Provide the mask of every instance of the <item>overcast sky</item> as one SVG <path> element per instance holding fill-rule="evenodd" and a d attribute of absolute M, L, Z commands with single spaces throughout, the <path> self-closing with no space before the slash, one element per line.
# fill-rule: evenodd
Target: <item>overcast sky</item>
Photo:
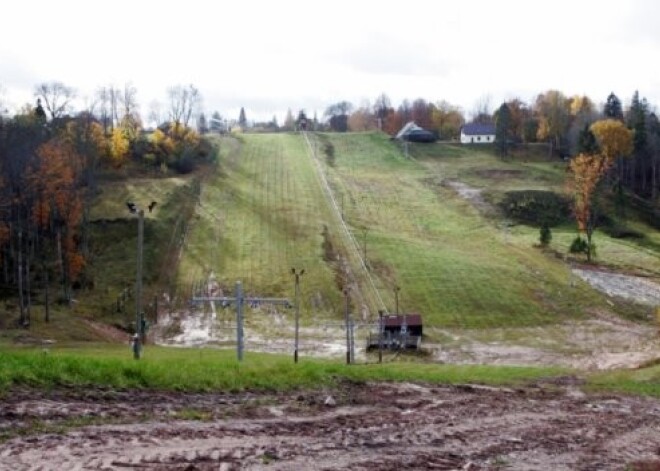
<path fill-rule="evenodd" d="M 60 0 L 19 0 L 3 5 L 0 29 L 0 84 L 5 102 L 15 106 L 34 101 L 32 91 L 39 82 L 57 80 L 76 88 L 82 100 L 89 99 L 100 85 L 132 83 L 137 87 L 141 111 L 145 117 L 153 100 L 165 101 L 168 86 L 192 83 L 200 89 L 207 114 L 217 110 L 225 117 L 237 119 L 240 106 L 244 106 L 249 120 L 266 120 L 276 114 L 281 123 L 287 108 L 321 114 L 329 104 L 345 99 L 357 105 L 386 92 L 395 106 L 407 99 L 446 100 L 463 108 L 468 115 L 477 103 L 489 97 L 492 110 L 504 99 L 518 97 L 529 102 L 538 93 L 553 87 L 569 95 L 584 94 L 601 103 L 612 90 L 626 103 L 636 89 L 655 106 L 660 104 L 660 3 L 656 0 L 548 0 L 389 1 L 341 0 L 322 1 L 269 0 L 221 1 L 199 0 L 171 1 L 115 0 L 108 2 Z"/>

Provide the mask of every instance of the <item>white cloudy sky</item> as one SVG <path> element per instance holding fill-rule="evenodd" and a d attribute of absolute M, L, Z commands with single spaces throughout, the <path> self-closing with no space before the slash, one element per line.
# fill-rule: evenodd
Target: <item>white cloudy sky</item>
<path fill-rule="evenodd" d="M 38 82 L 58 80 L 76 88 L 81 98 L 90 97 L 99 85 L 134 83 L 144 115 L 153 100 L 166 101 L 166 89 L 171 85 L 193 83 L 201 90 L 206 112 L 217 110 L 224 116 L 237 119 L 239 107 L 244 106 L 249 119 L 283 118 L 287 108 L 323 112 L 328 104 L 345 99 L 358 105 L 385 92 L 396 106 L 405 98 L 444 99 L 470 112 L 477 102 L 489 96 L 492 109 L 506 98 L 519 97 L 529 102 L 537 93 L 554 87 L 569 95 L 586 94 L 601 103 L 612 90 L 626 102 L 637 88 L 653 105 L 660 105 L 660 2 L 653 0 L 549 0 L 388 1 L 344 0 L 317 1 L 275 0 L 237 0 L 233 2 L 206 0 L 153 1 L 137 0 L 92 1 L 54 0 L 19 0 L 3 5 L 0 26 L 0 83 L 5 101 L 16 106 L 32 100 L 32 91 Z"/>

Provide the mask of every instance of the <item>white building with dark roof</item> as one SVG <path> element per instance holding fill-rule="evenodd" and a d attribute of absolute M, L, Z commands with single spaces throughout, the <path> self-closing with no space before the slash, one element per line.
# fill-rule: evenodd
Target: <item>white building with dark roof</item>
<path fill-rule="evenodd" d="M 495 126 L 491 124 L 486 124 L 473 123 L 464 125 L 461 129 L 460 140 L 461 144 L 480 144 L 493 143 L 495 140 Z"/>

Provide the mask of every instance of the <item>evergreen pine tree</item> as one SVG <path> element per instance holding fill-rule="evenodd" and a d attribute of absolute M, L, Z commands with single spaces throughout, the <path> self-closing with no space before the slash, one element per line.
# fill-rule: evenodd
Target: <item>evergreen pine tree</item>
<path fill-rule="evenodd" d="M 578 143 L 577 154 L 587 154 L 591 155 L 598 152 L 598 145 L 595 137 L 593 133 L 592 133 L 588 124 L 585 124 L 584 128 L 580 132 L 578 139 Z"/>
<path fill-rule="evenodd" d="M 496 138 L 495 142 L 501 156 L 504 157 L 508 155 L 508 143 L 510 134 L 511 122 L 511 111 L 506 103 L 502 103 L 502 104 L 496 113 Z"/>
<path fill-rule="evenodd" d="M 603 113 L 605 117 L 619 120 L 623 121 L 623 114 L 621 102 L 617 96 L 612 92 L 607 98 L 604 108 Z"/>
<path fill-rule="evenodd" d="M 238 123 L 242 128 L 246 128 L 247 126 L 247 120 L 244 108 L 242 107 L 241 107 L 239 115 Z"/>

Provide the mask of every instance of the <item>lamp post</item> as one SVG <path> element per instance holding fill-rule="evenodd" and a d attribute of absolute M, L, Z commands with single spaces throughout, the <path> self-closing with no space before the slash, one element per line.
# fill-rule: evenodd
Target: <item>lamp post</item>
<path fill-rule="evenodd" d="M 142 283 L 143 261 L 144 222 L 144 210 L 137 207 L 135 203 L 129 201 L 126 203 L 129 210 L 132 214 L 137 214 L 138 218 L 137 260 L 136 275 L 136 287 L 135 291 L 136 305 L 136 324 L 135 335 L 133 341 L 133 353 L 135 359 L 141 359 L 142 347 L 145 342 L 145 335 L 144 322 L 142 310 Z M 150 213 L 157 204 L 152 201 L 148 208 Z"/>
<path fill-rule="evenodd" d="M 305 273 L 305 269 L 301 269 L 298 273 L 295 268 L 292 268 L 291 271 L 295 278 L 295 303 L 296 307 L 295 316 L 295 329 L 294 352 L 294 363 L 298 363 L 299 330 L 299 289 L 300 277 Z"/>

